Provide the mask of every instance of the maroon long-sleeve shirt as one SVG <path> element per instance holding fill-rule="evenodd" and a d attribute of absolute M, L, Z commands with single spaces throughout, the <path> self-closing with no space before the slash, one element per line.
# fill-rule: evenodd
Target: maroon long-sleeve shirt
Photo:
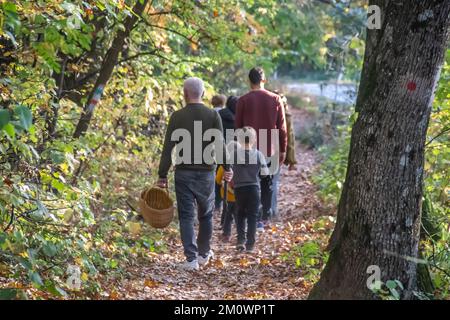
<path fill-rule="evenodd" d="M 257 133 L 257 147 L 264 155 L 270 157 L 275 153 L 275 143 L 279 143 L 279 149 L 282 153 L 286 152 L 287 146 L 287 132 L 284 109 L 280 97 L 275 94 L 263 89 L 253 90 L 239 98 L 236 109 L 235 124 L 236 129 L 246 126 L 253 127 Z M 267 148 L 264 148 L 260 141 L 260 129 L 267 129 Z M 271 129 L 278 129 L 279 137 L 279 141 L 272 141 L 271 136 Z"/>

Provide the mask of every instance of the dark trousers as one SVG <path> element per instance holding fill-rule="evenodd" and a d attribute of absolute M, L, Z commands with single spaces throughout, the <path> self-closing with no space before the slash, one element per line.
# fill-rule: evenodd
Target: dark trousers
<path fill-rule="evenodd" d="M 233 220 L 236 221 L 236 209 L 235 202 L 228 202 L 227 205 L 227 211 L 222 214 L 223 218 L 224 216 L 223 223 L 223 235 L 228 236 L 232 235 L 231 234 L 231 229 Z"/>
<path fill-rule="evenodd" d="M 269 176 L 265 176 L 261 177 L 260 181 L 260 185 L 261 199 L 262 210 L 260 213 L 259 220 L 261 220 L 266 221 L 270 219 L 272 215 L 272 201 L 274 189 L 273 191 L 272 175 L 267 175 Z"/>
<path fill-rule="evenodd" d="M 221 187 L 221 185 L 217 184 L 215 184 L 215 199 L 214 201 L 215 205 L 215 209 L 220 209 L 220 208 L 222 204 L 222 198 L 220 193 Z"/>
<path fill-rule="evenodd" d="M 214 201 L 215 205 L 215 209 L 220 209 L 220 208 L 222 204 L 221 189 L 221 185 L 216 183 L 215 184 L 215 199 Z M 217 175 L 218 167 L 217 167 L 216 171 L 216 175 Z"/>
<path fill-rule="evenodd" d="M 180 233 L 186 259 L 189 261 L 196 260 L 199 254 L 203 256 L 209 252 L 213 229 L 213 225 L 212 221 L 214 205 L 214 190 L 215 178 L 214 171 L 207 171 L 179 170 L 175 170 L 175 187 L 180 227 Z M 197 239 L 195 235 L 194 225 L 196 206 L 197 203 L 197 212 L 199 223 L 199 229 Z"/>
<path fill-rule="evenodd" d="M 255 245 L 256 229 L 257 223 L 259 216 L 260 194 L 260 187 L 255 185 L 246 186 L 235 188 L 235 192 L 237 211 L 236 221 L 238 240 L 238 244 L 246 244 L 246 248 L 251 248 Z M 246 224 L 247 226 L 247 233 L 246 230 Z"/>

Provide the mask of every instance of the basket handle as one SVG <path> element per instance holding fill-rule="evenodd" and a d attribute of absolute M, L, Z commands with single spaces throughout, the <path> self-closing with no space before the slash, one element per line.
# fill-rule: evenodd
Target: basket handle
<path fill-rule="evenodd" d="M 159 178 L 155 185 L 157 187 L 163 189 L 168 190 L 168 179 L 166 178 Z"/>

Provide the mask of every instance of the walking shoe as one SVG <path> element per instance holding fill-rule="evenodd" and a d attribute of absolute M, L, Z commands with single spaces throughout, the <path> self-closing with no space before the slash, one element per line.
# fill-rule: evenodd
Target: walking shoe
<path fill-rule="evenodd" d="M 251 246 L 246 246 L 246 252 L 249 253 L 253 253 L 254 251 L 254 246 L 253 245 Z"/>
<path fill-rule="evenodd" d="M 226 243 L 230 242 L 231 238 L 231 236 L 229 235 L 221 235 L 220 240 L 222 241 L 220 242 Z"/>
<path fill-rule="evenodd" d="M 192 271 L 199 270 L 199 264 L 198 260 L 194 260 L 190 261 L 186 261 L 182 264 L 181 265 L 181 269 L 188 271 Z"/>
<path fill-rule="evenodd" d="M 239 252 L 243 252 L 245 249 L 245 245 L 243 244 L 239 244 L 236 246 L 236 250 Z"/>
<path fill-rule="evenodd" d="M 257 223 L 257 228 L 255 229 L 259 232 L 263 232 L 264 230 L 264 226 L 263 221 L 262 223 L 261 221 Z"/>
<path fill-rule="evenodd" d="M 200 266 L 204 266 L 204 265 L 208 264 L 209 261 L 214 258 L 214 254 L 212 250 L 210 250 L 206 255 L 206 256 L 199 255 L 198 258 L 198 263 Z"/>

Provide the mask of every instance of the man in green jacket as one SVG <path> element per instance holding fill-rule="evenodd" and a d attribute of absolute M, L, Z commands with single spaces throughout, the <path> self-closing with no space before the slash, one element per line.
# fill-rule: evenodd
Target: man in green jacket
<path fill-rule="evenodd" d="M 175 188 L 180 225 L 180 232 L 186 258 L 186 262 L 182 266 L 185 270 L 198 270 L 199 266 L 207 264 L 213 255 L 210 245 L 213 230 L 212 221 L 214 206 L 215 171 L 217 163 L 221 164 L 225 163 L 227 154 L 223 138 L 223 130 L 221 120 L 218 113 L 213 109 L 206 107 L 202 101 L 204 90 L 203 80 L 196 78 L 188 78 L 184 83 L 184 98 L 187 106 L 174 112 L 170 117 L 166 133 L 158 172 L 159 178 L 157 185 L 167 189 L 167 176 L 172 163 L 172 150 L 176 148 L 175 179 Z M 229 182 L 232 178 L 232 172 L 229 165 L 225 165 L 224 179 Z M 197 239 L 195 235 L 194 224 L 196 207 L 199 221 L 199 229 Z"/>

